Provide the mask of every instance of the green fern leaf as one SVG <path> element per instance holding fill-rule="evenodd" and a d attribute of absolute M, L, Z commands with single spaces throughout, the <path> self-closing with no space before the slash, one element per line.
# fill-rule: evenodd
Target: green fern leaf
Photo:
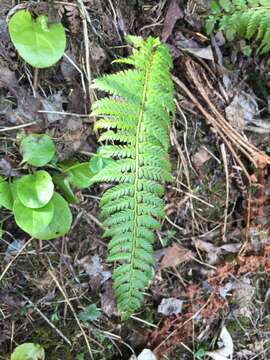
<path fill-rule="evenodd" d="M 216 24 L 220 31 L 224 31 L 228 40 L 233 40 L 236 36 L 250 40 L 254 37 L 259 42 L 259 46 L 257 50 L 257 54 L 263 54 L 270 51 L 270 34 L 269 30 L 270 26 L 270 0 L 220 0 L 220 11 L 217 11 L 216 7 L 212 9 L 212 13 L 209 17 L 206 24 L 206 28 L 208 35 Z"/>
<path fill-rule="evenodd" d="M 167 47 L 157 39 L 150 37 L 145 41 L 139 37 L 129 36 L 128 41 L 134 46 L 130 58 L 117 60 L 117 62 L 132 65 L 132 69 L 122 71 L 112 75 L 106 75 L 94 81 L 94 87 L 108 93 L 112 96 L 97 101 L 92 108 L 92 114 L 97 116 L 96 129 L 104 130 L 99 139 L 102 144 L 100 148 L 100 156 L 115 159 L 92 178 L 92 183 L 105 182 L 115 183 L 112 187 L 105 191 L 100 201 L 101 213 L 106 229 L 103 236 L 110 237 L 108 261 L 118 264 L 113 274 L 114 290 L 119 310 L 124 320 L 128 318 L 140 307 L 143 297 L 143 292 L 151 280 L 153 271 L 153 251 L 154 231 L 160 228 L 160 220 L 165 216 L 162 196 L 164 192 L 164 181 L 172 181 L 171 170 L 168 155 L 169 142 L 168 129 L 175 107 L 173 97 L 173 85 L 170 74 L 172 63 Z"/>

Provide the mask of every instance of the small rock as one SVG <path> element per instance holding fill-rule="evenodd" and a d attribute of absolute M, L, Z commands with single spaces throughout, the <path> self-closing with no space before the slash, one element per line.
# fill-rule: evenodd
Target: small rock
<path fill-rule="evenodd" d="M 181 313 L 182 311 L 182 309 L 183 301 L 178 299 L 172 298 L 166 298 L 168 299 L 163 299 L 158 307 L 158 313 L 168 316 L 175 314 L 176 315 Z"/>

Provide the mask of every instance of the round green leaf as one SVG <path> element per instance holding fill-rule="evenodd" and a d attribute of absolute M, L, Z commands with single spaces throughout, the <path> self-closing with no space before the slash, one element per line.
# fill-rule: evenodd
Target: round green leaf
<path fill-rule="evenodd" d="M 26 10 L 20 10 L 13 15 L 9 22 L 8 26 L 11 39 L 20 56 L 27 62 L 34 67 L 39 68 L 45 68 L 54 65 L 63 56 L 66 45 L 66 37 L 64 28 L 61 23 L 48 25 L 48 17 L 43 15 L 39 16 L 35 19 L 33 19 L 31 13 Z"/>
<path fill-rule="evenodd" d="M 63 197 L 59 194 L 55 192 L 51 201 L 54 206 L 54 212 L 53 217 L 51 221 L 47 227 L 41 231 L 32 235 L 39 240 L 50 240 L 58 237 L 63 236 L 69 232 L 72 222 L 72 215 L 68 204 Z"/>
<path fill-rule="evenodd" d="M 90 171 L 94 174 L 96 174 L 100 172 L 104 167 L 112 163 L 114 160 L 110 158 L 105 158 L 99 155 L 95 155 L 90 159 L 89 164 Z"/>
<path fill-rule="evenodd" d="M 10 185 L 7 181 L 4 181 L 0 182 L 0 206 L 2 206 L 10 210 L 12 210 L 13 204 L 13 198 L 11 188 L 10 189 Z"/>
<path fill-rule="evenodd" d="M 54 174 L 52 178 L 54 183 L 63 195 L 68 202 L 68 203 L 72 204 L 76 204 L 78 202 L 76 197 L 73 192 L 70 186 L 70 184 L 66 175 L 67 174 Z"/>
<path fill-rule="evenodd" d="M 11 356 L 11 360 L 44 360 L 45 358 L 45 354 L 44 350 L 40 345 L 32 343 L 25 343 L 23 344 L 18 346 L 15 350 Z"/>
<path fill-rule="evenodd" d="M 102 170 L 103 166 L 104 166 L 102 157 L 96 155 L 92 157 L 89 162 L 89 167 L 91 171 L 95 174 Z"/>
<path fill-rule="evenodd" d="M 41 208 L 36 209 L 32 209 L 23 205 L 18 198 L 14 201 L 13 211 L 17 225 L 23 230 L 32 236 L 34 236 L 35 233 L 43 231 L 44 227 L 45 229 L 51 221 L 54 215 L 54 205 L 51 200 L 48 204 Z"/>
<path fill-rule="evenodd" d="M 77 163 L 79 164 L 73 166 L 67 170 L 65 171 L 68 175 L 69 182 L 74 186 L 79 189 L 88 188 L 91 184 L 91 180 L 93 176 L 93 174 L 89 168 L 89 163 Z"/>
<path fill-rule="evenodd" d="M 16 186 L 17 195 L 22 204 L 27 207 L 32 209 L 41 208 L 47 204 L 51 199 L 53 195 L 54 189 L 54 185 L 51 176 L 45 171 L 41 170 L 32 175 L 26 175 L 21 178 L 17 181 Z"/>
<path fill-rule="evenodd" d="M 21 144 L 20 150 L 23 157 L 23 161 L 33 166 L 40 167 L 45 165 L 51 161 L 54 157 L 56 151 L 54 142 L 49 135 L 43 134 L 33 134 L 24 138 Z"/>

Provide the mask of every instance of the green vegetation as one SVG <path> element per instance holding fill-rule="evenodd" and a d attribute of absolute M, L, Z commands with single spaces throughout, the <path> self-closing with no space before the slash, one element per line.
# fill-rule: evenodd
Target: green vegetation
<path fill-rule="evenodd" d="M 94 174 L 90 170 L 88 162 L 82 163 L 74 161 L 68 161 L 57 164 L 55 146 L 53 140 L 47 135 L 41 134 L 32 134 L 24 138 L 21 143 L 20 149 L 23 159 L 21 164 L 26 164 L 26 168 L 29 173 L 18 178 L 6 179 L 0 178 L 0 206 L 12 211 L 18 226 L 32 237 L 43 240 L 49 240 L 67 234 L 70 228 L 72 221 L 72 215 L 68 203 L 76 203 L 77 200 L 73 192 L 72 187 L 82 189 L 88 187 Z M 36 167 L 46 166 L 50 172 L 42 169 L 29 168 L 29 164 Z M 62 194 L 56 192 L 56 187 Z"/>
<path fill-rule="evenodd" d="M 29 11 L 25 10 L 20 10 L 13 15 L 9 22 L 9 31 L 11 39 L 20 56 L 29 64 L 36 68 L 46 68 L 52 66 L 63 56 L 66 45 L 66 39 L 65 30 L 62 24 L 48 24 L 48 17 L 44 15 L 41 15 L 34 19 Z"/>
<path fill-rule="evenodd" d="M 259 44 L 257 50 L 257 54 L 263 54 L 269 52 L 270 48 L 270 0 L 221 0 L 218 2 L 211 0 L 211 9 L 212 15 L 208 18 L 206 26 L 208 35 L 214 30 L 215 26 L 220 30 L 225 32 L 227 39 L 231 41 L 237 37 L 244 38 L 249 40 L 255 38 Z"/>
<path fill-rule="evenodd" d="M 96 124 L 96 130 L 104 130 L 99 139 L 103 144 L 99 150 L 100 157 L 113 159 L 113 162 L 108 164 L 92 178 L 92 183 L 101 182 L 117 183 L 104 193 L 101 201 L 102 215 L 106 229 L 104 236 L 112 238 L 109 244 L 109 261 L 121 264 L 114 270 L 114 292 L 116 296 L 119 310 L 123 319 L 129 318 L 140 305 L 143 299 L 143 292 L 151 280 L 153 271 L 153 255 L 152 244 L 154 240 L 154 230 L 159 229 L 160 225 L 159 219 L 165 218 L 162 198 L 164 191 L 163 183 L 172 179 L 168 154 L 169 141 L 168 132 L 171 117 L 175 110 L 173 98 L 173 86 L 170 74 L 172 63 L 167 47 L 157 39 L 150 37 L 145 41 L 138 37 L 131 36 L 127 38 L 134 48 L 132 55 L 125 59 L 116 60 L 117 62 L 131 65 L 133 69 L 121 71 L 112 75 L 107 75 L 95 80 L 94 87 L 111 95 L 98 101 L 93 105 L 92 114 L 99 118 Z"/>
<path fill-rule="evenodd" d="M 21 345 L 20 345 L 16 348 L 11 356 L 11 360 L 45 360 L 45 352 L 43 348 L 40 345 L 32 343 L 25 343 Z"/>
<path fill-rule="evenodd" d="M 99 309 L 97 308 L 96 304 L 90 304 L 90 305 L 86 307 L 83 311 L 80 311 L 79 316 L 80 320 L 85 321 L 93 321 L 97 320 L 101 317 L 101 313 Z"/>

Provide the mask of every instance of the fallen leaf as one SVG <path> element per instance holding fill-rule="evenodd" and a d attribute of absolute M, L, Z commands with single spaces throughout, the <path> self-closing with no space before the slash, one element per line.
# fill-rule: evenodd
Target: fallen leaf
<path fill-rule="evenodd" d="M 151 350 L 147 349 L 144 349 L 137 358 L 134 354 L 129 360 L 157 360 L 156 356 L 154 354 Z"/>
<path fill-rule="evenodd" d="M 103 291 L 101 293 L 101 307 L 103 312 L 109 317 L 118 315 L 118 312 L 116 306 L 115 299 L 113 293 L 112 285 L 112 281 L 106 281 L 103 287 Z"/>
<path fill-rule="evenodd" d="M 0 67 L 0 86 L 3 87 L 7 88 L 12 91 L 14 91 L 17 89 L 18 85 L 17 78 L 16 80 L 15 72 L 12 72 L 9 68 L 1 66 Z"/>
<path fill-rule="evenodd" d="M 200 46 L 196 41 L 192 39 L 187 39 L 182 34 L 180 39 L 175 41 L 175 43 L 177 47 L 190 53 L 197 57 L 213 61 L 214 59 L 212 49 L 210 45 L 208 46 Z"/>
<path fill-rule="evenodd" d="M 256 125 L 256 119 L 255 119 L 259 112 L 258 104 L 255 97 L 243 91 L 241 91 L 235 95 L 231 103 L 225 108 L 226 117 L 233 127 L 239 131 L 243 131 L 248 125 L 254 121 Z"/>
<path fill-rule="evenodd" d="M 173 298 L 169 298 L 165 299 L 162 299 L 162 300 L 158 307 L 158 313 L 168 316 L 175 314 L 176 315 L 181 313 L 182 311 L 182 309 L 183 301 L 179 299 Z"/>
<path fill-rule="evenodd" d="M 226 298 L 234 288 L 234 283 L 230 282 L 227 282 L 226 284 L 219 289 L 219 293 L 222 298 L 225 299 L 226 299 Z"/>
<path fill-rule="evenodd" d="M 192 162 L 194 166 L 194 167 L 199 174 L 202 175 L 202 168 L 204 164 L 212 158 L 212 157 L 208 151 L 203 147 L 200 147 L 196 153 L 192 156 Z"/>
<path fill-rule="evenodd" d="M 9 244 L 7 249 L 5 253 L 4 261 L 7 262 L 9 262 L 12 257 L 13 256 L 17 254 L 22 248 L 24 244 L 24 241 L 20 240 L 14 240 L 13 242 Z"/>
<path fill-rule="evenodd" d="M 234 298 L 236 302 L 237 300 L 237 308 L 236 306 L 233 312 L 236 317 L 244 316 L 247 317 L 252 316 L 252 314 L 254 303 L 254 296 L 256 292 L 256 288 L 252 285 L 251 281 L 248 277 L 244 276 L 242 276 L 235 282 L 234 291 Z"/>
<path fill-rule="evenodd" d="M 61 161 L 67 159 L 71 158 L 80 148 L 85 141 L 88 135 L 88 132 L 84 126 L 82 119 L 77 118 L 73 118 L 70 116 L 64 119 L 60 122 L 58 130 L 61 135 L 61 139 L 62 141 L 57 144 L 57 153 L 58 157 Z"/>
<path fill-rule="evenodd" d="M 100 257 L 98 255 L 92 256 L 88 255 L 83 258 L 77 261 L 77 264 L 83 267 L 85 271 L 89 276 L 90 278 L 90 282 L 93 287 L 98 289 L 101 285 L 111 278 L 111 272 L 109 271 L 105 271 L 103 266 L 101 263 Z"/>
<path fill-rule="evenodd" d="M 225 326 L 224 326 L 221 331 L 220 335 L 219 340 L 222 343 L 223 347 L 213 351 L 209 351 L 205 353 L 214 360 L 227 360 L 232 358 L 233 352 L 233 342 L 230 334 L 226 328 Z"/>
<path fill-rule="evenodd" d="M 0 175 L 2 175 L 8 177 L 14 176 L 18 176 L 20 175 L 19 171 L 16 170 L 14 164 L 11 163 L 11 161 L 9 161 L 9 159 L 2 158 L 0 161 Z"/>
<path fill-rule="evenodd" d="M 220 256 L 227 253 L 238 253 L 241 247 L 241 243 L 235 243 L 225 244 L 218 247 L 209 242 L 204 241 L 200 239 L 197 239 L 193 241 L 195 245 L 199 250 L 204 251 L 207 253 L 208 260 L 209 264 L 213 265 L 217 263 L 219 260 Z"/>
<path fill-rule="evenodd" d="M 167 248 L 164 256 L 161 261 L 159 265 L 159 270 L 170 267 L 175 267 L 184 262 L 190 261 L 192 258 L 192 253 L 191 251 L 176 243 L 173 243 L 172 246 L 171 246 Z"/>
<path fill-rule="evenodd" d="M 178 5 L 176 0 L 172 0 L 168 8 L 165 19 L 164 23 L 161 37 L 163 42 L 166 42 L 169 37 L 170 36 L 177 21 L 177 20 L 181 19 L 185 16 L 184 15 L 182 11 Z"/>
<path fill-rule="evenodd" d="M 41 102 L 43 106 L 43 111 L 47 111 L 46 116 L 49 123 L 53 123 L 60 120 L 65 119 L 65 115 L 61 114 L 60 113 L 64 111 L 63 106 L 64 103 L 67 103 L 67 101 L 63 95 L 61 91 L 54 94 L 53 94 L 46 98 L 41 98 Z"/>

